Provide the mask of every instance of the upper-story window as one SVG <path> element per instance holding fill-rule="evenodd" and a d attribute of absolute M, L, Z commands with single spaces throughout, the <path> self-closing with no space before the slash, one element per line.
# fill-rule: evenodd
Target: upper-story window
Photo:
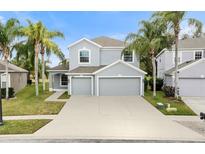
<path fill-rule="evenodd" d="M 81 50 L 79 52 L 79 63 L 90 63 L 90 51 L 85 49 Z"/>
<path fill-rule="evenodd" d="M 202 57 L 202 51 L 195 51 L 195 60 L 201 59 Z"/>
<path fill-rule="evenodd" d="M 134 60 L 134 55 L 133 57 L 134 52 L 124 52 L 123 56 L 123 60 L 126 62 L 133 62 Z"/>

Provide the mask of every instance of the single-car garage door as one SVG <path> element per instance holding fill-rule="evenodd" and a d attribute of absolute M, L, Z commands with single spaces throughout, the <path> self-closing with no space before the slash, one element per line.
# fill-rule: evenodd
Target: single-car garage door
<path fill-rule="evenodd" d="M 200 78 L 190 79 L 182 78 L 180 79 L 179 80 L 179 92 L 180 96 L 194 96 L 192 97 L 196 96 L 194 97 L 201 96 L 205 96 L 205 79 Z"/>
<path fill-rule="evenodd" d="M 92 84 L 91 83 L 92 81 L 90 77 L 72 77 L 71 83 L 72 85 L 72 95 L 92 95 L 92 86 L 91 88 Z"/>
<path fill-rule="evenodd" d="M 136 95 L 140 95 L 141 79 L 138 77 L 106 77 L 103 77 L 99 78 L 99 95 L 102 96 L 116 96 L 120 95 L 121 96 Z"/>

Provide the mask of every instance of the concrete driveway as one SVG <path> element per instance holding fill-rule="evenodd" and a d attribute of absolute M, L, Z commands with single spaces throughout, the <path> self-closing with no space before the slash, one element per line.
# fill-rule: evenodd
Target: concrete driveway
<path fill-rule="evenodd" d="M 204 140 L 204 138 L 200 135 L 187 128 L 186 128 L 179 124 L 172 121 L 168 118 L 162 114 L 147 102 L 141 97 L 134 96 L 125 97 L 127 96 L 118 96 L 120 97 L 108 96 L 93 97 L 85 96 L 72 96 L 70 100 L 66 104 L 58 116 L 50 123 L 46 126 L 41 129 L 34 134 L 36 137 L 59 138 L 63 139 L 67 138 L 74 139 L 126 139 L 149 140 Z"/>
<path fill-rule="evenodd" d="M 185 103 L 197 114 L 198 114 L 199 116 L 200 112 L 205 112 L 205 97 L 184 97 L 182 98 Z"/>

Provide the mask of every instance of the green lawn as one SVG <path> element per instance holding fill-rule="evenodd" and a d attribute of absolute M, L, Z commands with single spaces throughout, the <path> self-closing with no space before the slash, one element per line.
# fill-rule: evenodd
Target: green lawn
<path fill-rule="evenodd" d="M 69 99 L 70 97 L 70 95 L 68 95 L 68 92 L 64 92 L 58 99 Z"/>
<path fill-rule="evenodd" d="M 173 107 L 177 108 L 177 112 L 167 112 L 166 109 L 159 109 L 163 114 L 168 115 L 197 115 L 182 101 L 180 101 L 173 98 L 165 97 L 164 93 L 161 91 L 157 91 L 157 95 L 156 98 L 153 98 L 152 95 L 152 91 L 148 90 L 145 93 L 145 94 L 144 98 L 154 106 L 156 107 L 157 102 L 165 103 L 169 103 L 171 107 Z"/>
<path fill-rule="evenodd" d="M 51 120 L 46 119 L 42 119 L 40 120 L 10 120 L 4 121 L 4 125 L 2 126 L 0 126 L 0 135 L 11 134 L 32 134 L 42 127 L 49 123 Z"/>
<path fill-rule="evenodd" d="M 52 92 L 46 91 L 43 93 L 42 92 L 42 84 L 40 84 L 39 87 L 39 95 L 37 98 L 35 95 L 35 89 L 34 85 L 28 86 L 23 89 L 23 90 L 16 94 L 16 98 L 8 100 L 10 101 L 3 100 L 3 115 L 6 116 L 28 115 L 38 115 L 55 114 L 59 113 L 59 112 L 63 106 L 64 106 L 65 102 L 44 102 L 45 99 L 52 94 Z"/>

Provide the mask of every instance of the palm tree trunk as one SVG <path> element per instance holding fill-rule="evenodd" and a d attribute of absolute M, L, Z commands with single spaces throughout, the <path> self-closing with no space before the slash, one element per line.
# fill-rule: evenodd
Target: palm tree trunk
<path fill-rule="evenodd" d="M 7 57 L 5 58 L 6 62 L 6 71 L 5 69 L 6 77 L 6 98 L 8 101 L 9 97 L 9 82 L 8 69 L 8 58 Z"/>
<path fill-rule="evenodd" d="M 38 57 L 39 49 L 39 45 L 37 42 L 35 45 L 35 86 L 36 96 L 40 95 L 39 94 L 38 83 Z"/>
<path fill-rule="evenodd" d="M 175 35 L 175 78 L 174 82 L 175 88 L 175 98 L 179 99 L 178 98 L 178 32 L 176 32 Z"/>
<path fill-rule="evenodd" d="M 152 54 L 152 61 L 153 75 L 153 97 L 156 97 L 156 64 L 154 54 Z"/>
<path fill-rule="evenodd" d="M 40 54 L 42 55 L 42 81 L 43 87 L 43 91 L 45 91 L 45 64 L 44 57 L 44 53 Z"/>

